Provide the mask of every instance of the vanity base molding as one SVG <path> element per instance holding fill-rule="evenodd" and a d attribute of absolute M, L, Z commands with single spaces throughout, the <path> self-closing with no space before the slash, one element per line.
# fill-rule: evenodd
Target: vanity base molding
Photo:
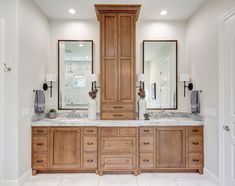
<path fill-rule="evenodd" d="M 105 173 L 130 173 L 137 175 L 143 172 L 196 172 L 203 174 L 204 161 L 203 146 L 203 126 L 192 126 L 144 127 L 140 126 L 124 127 L 82 127 L 32 127 L 32 174 L 43 173 L 80 173 L 93 172 L 101 176 Z"/>

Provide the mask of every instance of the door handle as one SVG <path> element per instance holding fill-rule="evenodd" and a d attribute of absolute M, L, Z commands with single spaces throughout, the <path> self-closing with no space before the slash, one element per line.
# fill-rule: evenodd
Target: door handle
<path fill-rule="evenodd" d="M 229 132 L 230 131 L 230 127 L 228 125 L 224 125 L 223 128 L 224 130 Z"/>

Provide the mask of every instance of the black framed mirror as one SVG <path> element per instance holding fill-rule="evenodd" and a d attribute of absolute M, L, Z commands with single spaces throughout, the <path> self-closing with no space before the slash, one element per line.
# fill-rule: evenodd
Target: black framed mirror
<path fill-rule="evenodd" d="M 143 40 L 143 72 L 145 76 L 145 81 L 144 85 L 146 94 L 146 105 L 147 109 L 152 110 L 162 109 L 171 110 L 176 110 L 178 107 L 178 82 L 177 78 L 178 66 L 178 40 Z"/>
<path fill-rule="evenodd" d="M 69 110 L 73 109 L 80 110 L 87 110 L 88 108 L 89 95 L 88 94 L 91 88 L 91 82 L 89 81 L 89 77 L 93 72 L 93 40 L 58 40 L 58 77 L 59 75 L 58 82 L 58 110 Z"/>

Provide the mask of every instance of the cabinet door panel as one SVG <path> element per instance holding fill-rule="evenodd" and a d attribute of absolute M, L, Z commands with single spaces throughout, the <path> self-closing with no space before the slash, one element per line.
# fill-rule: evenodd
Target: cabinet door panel
<path fill-rule="evenodd" d="M 104 78 L 103 76 L 104 83 L 103 81 L 104 89 L 103 96 L 104 102 L 111 102 L 116 101 L 118 97 L 117 92 L 118 87 L 117 82 L 117 61 L 113 60 L 104 60 L 103 64 L 104 72 Z"/>
<path fill-rule="evenodd" d="M 156 146 L 157 151 L 156 155 L 157 163 L 157 167 L 162 168 L 179 168 L 186 167 L 186 160 L 185 162 L 186 153 L 185 148 L 186 144 L 185 139 L 186 141 L 185 132 L 185 128 L 183 127 L 168 127 L 166 128 L 158 128 L 156 134 L 156 140 L 157 148 Z"/>
<path fill-rule="evenodd" d="M 51 128 L 50 139 L 50 164 L 51 168 L 78 168 L 80 165 L 80 129 L 74 128 L 53 128 L 52 130 Z"/>
<path fill-rule="evenodd" d="M 103 103 L 108 102 L 116 101 L 118 96 L 117 93 L 118 86 L 117 77 L 118 73 L 117 50 L 117 14 L 102 14 L 101 19 L 101 42 L 101 55 L 101 80 L 100 78 L 101 84 L 101 99 Z"/>
<path fill-rule="evenodd" d="M 119 79 L 118 83 L 119 85 L 118 87 L 119 99 L 121 102 L 134 103 L 134 87 L 135 83 L 134 76 L 135 72 L 134 57 L 133 59 L 134 53 L 135 44 L 134 40 L 135 36 L 133 29 L 134 31 L 134 19 L 133 15 L 121 13 L 122 14 L 118 14 L 118 51 Z"/>

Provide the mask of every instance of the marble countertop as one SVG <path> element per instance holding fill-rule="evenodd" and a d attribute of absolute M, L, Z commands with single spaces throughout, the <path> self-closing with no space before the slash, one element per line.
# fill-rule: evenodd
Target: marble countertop
<path fill-rule="evenodd" d="M 41 126 L 58 127 L 63 126 L 61 127 L 72 126 L 87 126 L 114 127 L 120 127 L 131 126 L 135 127 L 142 126 L 202 126 L 204 125 L 204 121 L 191 118 L 187 117 L 171 117 L 169 118 L 162 119 L 142 120 L 90 120 L 85 118 L 79 119 L 56 118 L 54 119 L 45 118 L 37 121 L 32 121 L 31 124 L 33 126 Z"/>

